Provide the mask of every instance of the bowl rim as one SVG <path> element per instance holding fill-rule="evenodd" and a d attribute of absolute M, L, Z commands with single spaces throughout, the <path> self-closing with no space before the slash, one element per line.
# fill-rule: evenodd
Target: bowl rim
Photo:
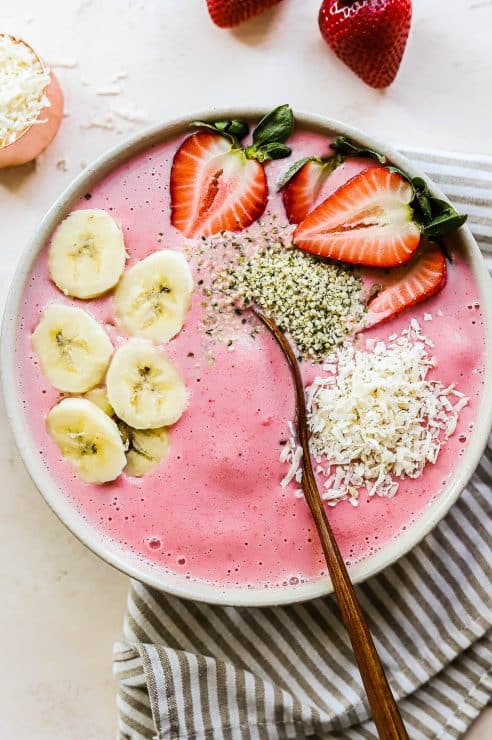
<path fill-rule="evenodd" d="M 101 155 L 72 181 L 47 212 L 21 255 L 9 289 L 5 306 L 0 344 L 0 369 L 7 414 L 19 452 L 32 480 L 52 510 L 71 532 L 94 553 L 123 573 L 156 589 L 182 598 L 222 605 L 259 607 L 297 603 L 330 594 L 333 590 L 329 576 L 294 585 L 271 587 L 232 587 L 192 580 L 162 570 L 143 559 L 139 559 L 87 524 L 66 497 L 60 493 L 56 484 L 36 453 L 30 434 L 20 395 L 16 391 L 16 333 L 19 310 L 25 286 L 36 258 L 56 226 L 65 216 L 77 200 L 90 190 L 93 185 L 124 162 L 149 148 L 186 131 L 191 120 L 214 120 L 228 118 L 258 119 L 268 111 L 262 107 L 210 109 L 181 116 L 146 129 L 125 140 Z M 352 581 L 359 583 L 378 573 L 407 553 L 425 537 L 447 513 L 469 481 L 485 448 L 492 423 L 492 404 L 485 404 L 476 419 L 474 429 L 459 465 L 445 488 L 428 507 L 405 531 L 373 555 L 350 569 Z M 394 164 L 412 176 L 422 176 L 436 197 L 447 199 L 438 187 L 402 154 L 354 127 L 318 114 L 294 111 L 297 125 L 329 135 L 342 134 L 355 140 L 366 147 L 382 152 Z M 464 226 L 457 232 L 467 255 L 478 290 L 484 318 L 485 338 L 485 365 L 483 399 L 492 396 L 492 294 L 490 277 L 479 248 L 468 227 Z"/>
<path fill-rule="evenodd" d="M 31 51 L 41 65 L 42 71 L 48 73 L 50 76 L 50 81 L 45 85 L 44 92 L 48 88 L 53 77 L 53 74 L 50 68 L 46 64 L 43 59 L 29 43 L 19 36 L 8 33 L 0 33 L 0 36 L 10 37 L 15 42 L 23 45 Z M 0 146 L 0 151 L 3 152 L 16 145 L 27 135 L 36 124 L 37 123 L 31 123 L 25 128 L 15 140 L 4 146 Z M 39 119 L 46 108 L 46 105 L 40 112 L 38 118 Z"/>

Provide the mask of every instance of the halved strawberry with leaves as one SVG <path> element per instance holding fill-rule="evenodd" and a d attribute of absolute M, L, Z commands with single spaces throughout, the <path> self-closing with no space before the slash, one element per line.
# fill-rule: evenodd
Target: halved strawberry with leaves
<path fill-rule="evenodd" d="M 360 147 L 350 140 L 343 136 L 339 136 L 329 144 L 334 153 L 325 157 L 310 156 L 299 160 L 292 165 L 278 182 L 278 190 L 283 190 L 283 202 L 289 222 L 297 224 L 313 209 L 330 174 L 349 157 L 366 157 L 377 161 L 381 164 L 386 163 L 386 157 L 370 149 Z"/>
<path fill-rule="evenodd" d="M 379 292 L 368 302 L 368 312 L 364 320 L 364 328 L 369 328 L 393 317 L 404 309 L 415 305 L 438 293 L 445 285 L 447 277 L 446 259 L 439 245 L 435 243 L 427 244 L 425 249 L 412 258 L 412 260 L 402 267 L 393 270 L 379 282 L 380 286 Z"/>
<path fill-rule="evenodd" d="M 292 111 L 287 104 L 275 109 L 261 120 L 253 133 L 251 145 L 244 148 L 240 142 L 249 132 L 249 125 L 242 121 L 196 122 L 192 125 L 205 129 L 188 137 L 177 151 L 173 161 L 170 183 L 171 197 L 171 223 L 187 237 L 209 236 L 224 231 L 240 231 L 253 223 L 264 211 L 268 197 L 268 187 L 263 164 L 269 160 L 288 156 L 291 151 L 284 143 L 291 134 L 294 121 Z"/>
<path fill-rule="evenodd" d="M 422 235 L 432 238 L 440 237 L 456 229 L 466 220 L 466 216 L 460 216 L 450 204 L 432 196 L 424 180 L 417 178 L 411 180 L 402 172 L 393 167 L 374 167 L 361 172 L 343 185 L 303 219 L 294 232 L 294 241 L 297 246 L 306 251 L 339 261 L 375 267 L 395 267 L 407 262 L 417 250 Z"/>

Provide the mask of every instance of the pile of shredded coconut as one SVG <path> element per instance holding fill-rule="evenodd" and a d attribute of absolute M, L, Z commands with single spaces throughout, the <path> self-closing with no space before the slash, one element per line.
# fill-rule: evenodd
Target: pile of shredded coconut
<path fill-rule="evenodd" d="M 37 57 L 30 48 L 7 35 L 0 35 L 0 147 L 13 143 L 28 126 L 38 121 L 41 110 L 50 105 L 44 91 L 50 81 L 50 75 L 43 68 Z"/>
<path fill-rule="evenodd" d="M 356 506 L 360 488 L 365 487 L 369 495 L 393 497 L 399 489 L 398 479 L 420 477 L 427 463 L 435 463 L 445 441 L 455 432 L 460 412 L 470 400 L 453 385 L 446 387 L 438 381 L 427 379 L 428 371 L 436 365 L 428 350 L 434 345 L 423 334 L 417 321 L 412 319 L 410 326 L 399 335 L 392 334 L 387 342 L 368 340 L 365 351 L 347 343 L 327 357 L 323 368 L 327 375 L 316 378 L 307 391 L 307 400 L 312 451 L 317 463 L 316 472 L 326 478 L 322 497 L 332 505 L 345 498 Z M 291 465 L 281 485 L 286 486 L 292 479 L 301 480 L 299 447 L 292 438 L 280 456 Z"/>

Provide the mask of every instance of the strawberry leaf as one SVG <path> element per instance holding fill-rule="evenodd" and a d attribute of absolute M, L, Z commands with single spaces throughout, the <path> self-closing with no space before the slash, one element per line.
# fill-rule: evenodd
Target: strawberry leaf
<path fill-rule="evenodd" d="M 292 133 L 294 125 L 294 119 L 292 111 L 289 105 L 283 105 L 276 108 L 261 119 L 253 133 L 253 147 L 258 148 L 273 142 L 278 142 L 282 143 L 286 141 Z"/>
<path fill-rule="evenodd" d="M 429 238 L 437 238 L 448 234 L 456 230 L 464 224 L 467 219 L 467 215 L 460 215 L 452 209 L 453 213 L 444 213 L 433 220 L 423 228 L 423 234 Z"/>
<path fill-rule="evenodd" d="M 430 199 L 431 198 L 428 186 L 422 178 L 414 178 L 411 182 L 414 188 L 416 202 L 413 207 L 418 206 L 423 223 L 426 224 L 432 220 L 432 211 Z"/>
<path fill-rule="evenodd" d="M 325 170 L 329 170 L 325 174 L 330 174 L 339 166 L 344 162 L 344 157 L 338 154 L 337 154 L 330 157 L 322 158 L 314 156 L 310 157 L 306 157 L 294 163 L 280 179 L 277 184 L 277 190 L 283 189 L 295 176 L 302 168 L 306 164 L 311 161 L 318 162 Z"/>
<path fill-rule="evenodd" d="M 190 125 L 195 127 L 207 129 L 219 134 L 230 140 L 234 147 L 235 148 L 240 148 L 240 142 L 249 132 L 249 126 L 247 122 L 240 120 L 230 120 L 228 121 L 207 122 L 205 121 L 193 121 Z"/>
<path fill-rule="evenodd" d="M 388 165 L 387 164 L 386 169 L 390 172 L 398 174 L 406 180 L 412 184 L 412 180 L 410 176 L 405 173 L 404 171 L 397 167 L 393 165 Z"/>
<path fill-rule="evenodd" d="M 368 148 L 359 147 L 349 139 L 343 136 L 338 136 L 335 140 L 331 142 L 330 147 L 336 152 L 345 157 L 349 156 L 354 157 L 364 157 L 373 159 L 377 161 L 381 164 L 385 164 L 387 160 L 385 156 L 375 151 Z"/>
<path fill-rule="evenodd" d="M 266 161 L 283 158 L 289 156 L 291 153 L 291 148 L 282 143 L 278 142 L 273 142 L 267 143 L 255 150 L 255 157 L 259 163 Z"/>
<path fill-rule="evenodd" d="M 291 165 L 283 175 L 282 175 L 277 184 L 277 190 L 279 191 L 285 187 L 288 183 L 300 170 L 306 164 L 311 161 L 315 161 L 321 164 L 322 160 L 318 157 L 314 156 L 306 157 L 297 161 Z"/>
<path fill-rule="evenodd" d="M 397 173 L 406 179 L 413 187 L 415 196 L 411 204 L 417 218 L 413 218 L 420 226 L 424 236 L 434 239 L 444 236 L 456 230 L 466 222 L 468 216 L 459 214 L 449 202 L 433 197 L 425 180 L 419 177 L 411 178 L 404 172 L 397 167 L 389 166 L 387 170 Z"/>
<path fill-rule="evenodd" d="M 249 126 L 247 122 L 240 120 L 232 120 L 230 121 L 220 122 L 216 122 L 215 125 L 218 131 L 228 133 L 233 136 L 238 140 L 242 140 L 249 132 Z"/>
<path fill-rule="evenodd" d="M 438 198 L 433 197 L 426 182 L 421 178 L 412 178 L 411 183 L 414 189 L 415 195 L 415 200 L 412 207 L 419 209 L 423 228 L 423 234 L 430 238 L 437 238 L 450 233 L 458 228 L 467 220 L 467 216 L 459 215 L 452 205 L 448 202 Z"/>
<path fill-rule="evenodd" d="M 330 147 L 336 153 L 328 157 L 306 157 L 294 163 L 280 179 L 277 185 L 278 190 L 283 189 L 305 164 L 310 161 L 316 161 L 325 166 L 330 168 L 330 173 L 343 163 L 346 158 L 351 157 L 365 157 L 374 159 L 381 164 L 386 163 L 386 157 L 370 149 L 358 147 L 355 143 L 343 136 L 338 136 L 335 140 L 331 142 Z"/>

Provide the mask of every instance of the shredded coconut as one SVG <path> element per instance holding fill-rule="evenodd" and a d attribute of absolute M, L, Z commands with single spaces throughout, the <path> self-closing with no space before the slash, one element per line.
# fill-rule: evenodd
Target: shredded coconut
<path fill-rule="evenodd" d="M 356 348 L 349 342 L 330 355 L 323 366 L 326 375 L 316 378 L 307 391 L 312 450 L 318 464 L 317 473 L 326 477 L 322 498 L 332 505 L 345 498 L 357 507 L 359 490 L 365 487 L 369 495 L 393 497 L 399 489 L 398 479 L 420 477 L 427 463 L 435 464 L 441 448 L 456 430 L 459 413 L 470 400 L 452 385 L 447 387 L 438 381 L 427 379 L 428 371 L 437 364 L 429 354 L 430 340 L 423 335 L 419 323 L 413 318 L 410 327 L 398 335 L 392 335 L 386 343 L 379 340 L 369 352 Z M 290 440 L 285 456 L 290 468 L 283 482 L 300 478 L 296 475 L 300 461 Z"/>
<path fill-rule="evenodd" d="M 85 128 L 92 128 L 110 130 L 114 130 L 114 122 L 110 113 L 104 119 L 100 119 L 94 118 L 90 120 L 88 124 L 86 124 Z"/>
<path fill-rule="evenodd" d="M 126 105 L 120 104 L 111 106 L 111 110 L 113 114 L 122 119 L 131 123 L 139 123 L 146 122 L 148 119 L 144 111 L 139 108 L 136 104 L 126 103 Z"/>
<path fill-rule="evenodd" d="M 300 483 L 302 479 L 302 472 L 300 466 L 303 452 L 302 447 L 298 445 L 292 452 L 292 446 L 289 452 L 293 453 L 290 456 L 291 460 L 289 469 L 287 473 L 280 483 L 281 487 L 284 488 L 293 480 L 295 479 L 297 483 Z M 298 476 L 298 473 L 301 473 L 301 476 Z"/>
<path fill-rule="evenodd" d="M 29 47 L 7 35 L 0 35 L 0 147 L 6 146 L 14 142 L 31 124 L 44 122 L 39 119 L 42 109 L 51 105 L 44 91 L 51 80 L 48 71 L 44 70 L 39 60 Z"/>
<path fill-rule="evenodd" d="M 116 96 L 121 94 L 121 89 L 120 85 L 116 84 L 110 84 L 112 85 L 107 85 L 97 89 L 95 92 L 96 95 L 101 96 Z"/>
<path fill-rule="evenodd" d="M 58 68 L 73 69 L 78 66 L 78 61 L 74 58 L 50 58 L 48 63 L 50 67 Z"/>

